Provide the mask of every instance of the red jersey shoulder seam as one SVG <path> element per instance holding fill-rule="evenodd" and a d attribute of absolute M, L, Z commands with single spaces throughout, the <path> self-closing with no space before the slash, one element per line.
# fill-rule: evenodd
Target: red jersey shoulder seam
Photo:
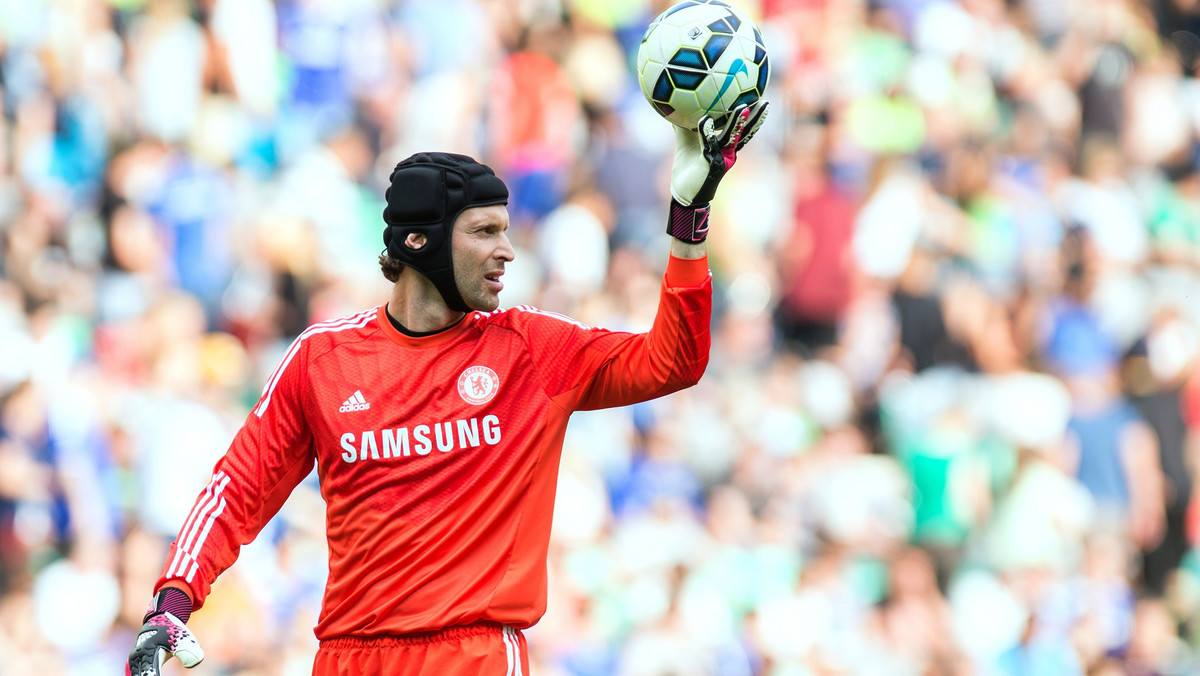
<path fill-rule="evenodd" d="M 302 363 L 306 375 L 310 365 L 332 353 L 340 347 L 350 344 L 371 340 L 373 336 L 372 328 L 377 308 L 370 310 L 371 321 L 364 323 L 338 328 L 326 332 L 334 335 L 324 336 L 326 344 L 317 351 L 310 345 L 308 352 Z M 305 400 L 300 408 L 303 415 L 307 418 L 307 413 L 310 407 L 315 408 L 316 404 L 314 391 L 312 387 L 306 387 L 304 393 Z M 354 337 L 341 335 L 351 331 L 355 332 Z M 379 333 L 377 328 L 374 333 Z"/>
<path fill-rule="evenodd" d="M 521 341 L 533 367 L 538 373 L 538 386 L 551 404 L 564 411 L 569 411 L 558 403 L 555 396 L 551 395 L 546 388 L 546 379 L 541 365 L 533 357 L 534 353 L 530 346 L 529 337 L 523 332 L 517 329 L 509 322 L 495 321 L 501 315 L 515 318 L 516 314 L 514 311 L 529 312 L 531 306 L 522 305 L 511 308 L 504 308 L 490 312 L 478 312 L 477 316 L 487 325 L 510 332 L 518 336 Z M 484 327 L 480 326 L 481 333 Z"/>
<path fill-rule="evenodd" d="M 293 359 L 301 352 L 307 350 L 306 341 L 318 334 L 364 327 L 376 317 L 377 307 L 350 316 L 314 324 L 303 331 L 293 341 L 264 387 L 260 403 L 252 411 L 257 417 L 261 418 L 269 406 L 276 387 Z M 301 365 L 307 373 L 307 363 L 312 359 L 303 359 Z"/>

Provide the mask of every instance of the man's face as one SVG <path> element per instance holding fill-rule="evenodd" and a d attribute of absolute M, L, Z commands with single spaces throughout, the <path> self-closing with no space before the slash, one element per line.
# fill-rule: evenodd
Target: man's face
<path fill-rule="evenodd" d="M 456 283 L 460 294 L 468 307 L 476 310 L 491 311 L 499 307 L 499 292 L 504 288 L 500 278 L 504 273 L 504 265 L 514 259 L 515 254 L 506 234 L 509 224 L 509 217 L 506 207 L 502 205 L 469 208 L 463 211 L 455 221 L 452 236 L 453 263 Z"/>

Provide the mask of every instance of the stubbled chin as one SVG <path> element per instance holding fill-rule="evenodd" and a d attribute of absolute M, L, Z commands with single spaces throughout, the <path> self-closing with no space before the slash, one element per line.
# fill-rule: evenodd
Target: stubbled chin
<path fill-rule="evenodd" d="M 470 300 L 469 304 L 473 309 L 486 312 L 493 311 L 499 307 L 499 294 L 495 292 L 480 295 Z"/>

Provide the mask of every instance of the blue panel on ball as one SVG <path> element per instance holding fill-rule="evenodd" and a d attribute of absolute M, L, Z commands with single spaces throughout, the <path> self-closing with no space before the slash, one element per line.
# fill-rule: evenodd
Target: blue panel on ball
<path fill-rule="evenodd" d="M 769 62 L 765 54 L 759 67 L 759 71 L 758 75 L 756 88 L 760 94 L 764 92 L 766 87 L 769 75 Z"/>
<path fill-rule="evenodd" d="M 725 19 L 733 31 L 737 31 L 741 25 L 741 21 L 739 17 L 731 11 Z"/>
<path fill-rule="evenodd" d="M 710 68 L 716 63 L 730 43 L 733 38 L 729 35 L 714 34 L 709 39 L 704 46 L 703 51 Z"/>
<path fill-rule="evenodd" d="M 765 44 L 763 40 L 762 36 L 758 28 L 756 26 L 753 31 L 756 43 L 760 46 L 765 48 Z"/>
<path fill-rule="evenodd" d="M 740 105 L 748 105 L 753 103 L 759 99 L 759 95 L 757 91 L 749 90 L 740 94 L 731 107 L 731 109 L 735 109 Z"/>
<path fill-rule="evenodd" d="M 717 34 L 732 34 L 733 30 L 726 21 L 722 19 L 719 19 L 707 25 L 710 31 Z"/>
<path fill-rule="evenodd" d="M 652 100 L 660 102 L 664 102 L 669 100 L 674 90 L 674 88 L 666 70 L 664 70 L 660 75 L 652 91 Z"/>
<path fill-rule="evenodd" d="M 674 54 L 669 61 L 669 65 L 698 69 L 702 69 L 706 68 L 701 52 L 693 48 L 682 47 Z"/>
<path fill-rule="evenodd" d="M 753 59 L 753 63 L 760 65 L 763 63 L 766 57 L 766 51 L 760 46 L 756 45 L 755 52 Z"/>
<path fill-rule="evenodd" d="M 675 109 L 669 104 L 664 102 L 653 102 L 654 107 L 657 109 L 662 116 L 667 117 L 674 113 Z"/>
<path fill-rule="evenodd" d="M 704 72 L 670 68 L 668 70 L 675 85 L 678 89 L 691 91 L 696 89 L 708 74 Z"/>

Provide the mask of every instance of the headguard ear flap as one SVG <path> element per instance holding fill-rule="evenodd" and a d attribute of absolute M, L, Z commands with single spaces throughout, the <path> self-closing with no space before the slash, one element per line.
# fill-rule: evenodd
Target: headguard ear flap
<path fill-rule="evenodd" d="M 385 193 L 386 206 L 383 213 L 385 225 L 383 240 L 390 256 L 415 269 L 431 280 L 451 309 L 465 312 L 470 311 L 455 284 L 452 261 L 451 238 L 454 222 L 463 210 L 472 207 L 507 204 L 509 191 L 491 168 L 463 154 L 434 153 L 416 153 L 397 164 L 389 178 L 390 185 Z M 418 251 L 403 244 L 410 233 L 423 233 L 428 243 Z"/>

